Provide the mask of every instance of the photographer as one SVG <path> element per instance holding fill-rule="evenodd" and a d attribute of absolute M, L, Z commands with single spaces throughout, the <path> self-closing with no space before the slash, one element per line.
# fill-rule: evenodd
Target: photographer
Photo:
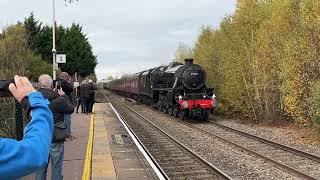
<path fill-rule="evenodd" d="M 68 133 L 67 128 L 64 122 L 64 118 L 65 114 L 69 114 L 73 113 L 74 109 L 73 105 L 69 99 L 62 90 L 60 86 L 59 90 L 56 84 L 54 91 L 52 90 L 53 86 L 53 80 L 49 75 L 45 74 L 38 77 L 39 87 L 39 92 L 41 92 L 44 97 L 50 101 L 50 105 L 49 106 L 53 114 L 54 120 L 54 130 L 52 142 L 50 152 L 51 165 L 52 171 L 51 176 L 52 174 L 51 180 L 62 180 L 63 178 L 62 172 L 64 153 L 64 143 L 66 136 Z M 47 175 L 47 171 L 48 163 L 45 167 L 36 173 L 36 180 L 45 180 Z"/>
<path fill-rule="evenodd" d="M 58 82 L 59 86 L 61 86 L 62 89 L 69 98 L 71 102 L 72 100 L 71 94 L 73 91 L 73 86 L 71 84 L 71 78 L 67 72 L 62 72 L 59 78 L 57 78 L 55 82 Z M 64 118 L 64 122 L 66 123 L 68 130 L 69 134 L 67 138 L 71 140 L 75 138 L 75 137 L 71 135 L 71 114 L 65 114 Z"/>
<path fill-rule="evenodd" d="M 52 137 L 53 127 L 53 116 L 48 106 L 49 102 L 43 98 L 40 92 L 36 92 L 29 80 L 25 77 L 14 76 L 14 83 L 9 84 L 9 89 L 12 94 L 21 104 L 27 114 L 31 115 L 31 120 L 25 129 L 24 137 L 21 141 L 5 138 L 0 138 L 0 179 L 17 179 L 26 175 L 30 174 L 46 165 L 47 163 Z"/>

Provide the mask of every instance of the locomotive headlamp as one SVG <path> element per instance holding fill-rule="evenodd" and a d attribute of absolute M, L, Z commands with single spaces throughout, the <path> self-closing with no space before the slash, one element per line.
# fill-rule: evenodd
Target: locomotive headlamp
<path fill-rule="evenodd" d="M 188 108 L 189 105 L 187 101 L 184 101 L 182 104 L 182 105 L 184 109 Z"/>
<path fill-rule="evenodd" d="M 182 100 L 182 96 L 180 94 L 179 96 L 179 100 Z"/>
<path fill-rule="evenodd" d="M 206 97 L 206 95 L 203 95 L 204 100 Z"/>
<path fill-rule="evenodd" d="M 214 93 L 212 96 L 213 101 L 216 97 L 216 95 Z"/>
<path fill-rule="evenodd" d="M 213 101 L 211 103 L 212 108 L 218 107 L 217 106 L 217 101 L 215 100 L 216 96 L 215 94 L 212 95 L 212 99 Z"/>

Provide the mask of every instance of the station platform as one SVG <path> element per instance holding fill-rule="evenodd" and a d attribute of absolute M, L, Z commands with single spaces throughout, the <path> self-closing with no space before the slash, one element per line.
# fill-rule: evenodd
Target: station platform
<path fill-rule="evenodd" d="M 94 107 L 94 114 L 88 115 L 77 113 L 72 114 L 72 135 L 76 137 L 75 139 L 66 141 L 65 144 L 65 150 L 63 166 L 63 171 L 64 179 L 69 180 L 123 180 L 142 180 L 159 179 L 157 175 L 149 163 L 135 144 L 111 107 L 109 103 L 96 103 Z M 49 164 L 47 179 L 51 179 L 51 168 Z M 21 179 L 26 180 L 34 179 L 34 174 Z"/>
<path fill-rule="evenodd" d="M 99 179 L 114 180 L 119 179 L 123 180 L 134 179 L 140 180 L 147 179 L 159 179 L 143 155 L 138 149 L 130 136 L 119 120 L 109 103 L 99 103 L 95 104 L 93 120 L 94 128 L 92 152 L 91 177 L 92 180 L 101 180 Z"/>

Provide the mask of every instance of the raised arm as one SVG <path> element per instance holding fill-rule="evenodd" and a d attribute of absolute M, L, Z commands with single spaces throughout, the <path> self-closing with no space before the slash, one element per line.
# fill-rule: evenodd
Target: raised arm
<path fill-rule="evenodd" d="M 30 112 L 32 118 L 25 130 L 24 138 L 20 141 L 4 138 L 0 138 L 0 179 L 16 179 L 32 173 L 47 164 L 52 137 L 53 127 L 53 119 L 52 114 L 48 106 L 49 102 L 42 97 L 41 93 L 35 91 L 27 78 L 15 76 L 15 84 L 17 85 L 10 84 L 9 88 L 12 93 L 19 102 L 21 102 L 26 112 Z"/>

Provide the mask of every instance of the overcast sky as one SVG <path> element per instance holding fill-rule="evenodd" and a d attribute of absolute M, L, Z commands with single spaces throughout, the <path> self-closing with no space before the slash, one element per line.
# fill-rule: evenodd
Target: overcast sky
<path fill-rule="evenodd" d="M 175 50 L 181 42 L 193 47 L 202 26 L 207 25 L 217 28 L 223 17 L 233 13 L 235 9 L 236 0 L 116 0 L 81 0 L 72 4 L 67 4 L 62 0 L 56 0 L 56 22 L 65 26 L 69 26 L 73 22 L 81 24 L 90 41 L 99 64 L 96 69 L 97 74 L 99 79 L 105 78 L 109 75 L 119 74 L 124 72 L 128 73 L 132 73 L 163 64 L 166 64 L 173 60 Z M 0 29 L 8 25 L 16 23 L 18 20 L 23 21 L 24 17 L 28 17 L 31 12 L 34 12 L 35 17 L 46 24 L 52 24 L 52 0 L 0 0 Z"/>

